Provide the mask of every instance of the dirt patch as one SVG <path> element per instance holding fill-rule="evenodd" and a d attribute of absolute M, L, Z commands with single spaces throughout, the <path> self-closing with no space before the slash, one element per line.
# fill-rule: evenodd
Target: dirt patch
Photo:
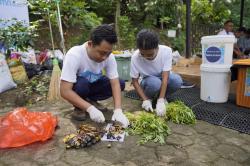
<path fill-rule="evenodd" d="M 42 75 L 36 76 L 31 79 L 23 84 L 18 84 L 17 88 L 10 90 L 0 94 L 0 108 L 9 107 L 29 106 L 39 102 L 45 101 L 46 99 L 49 87 L 50 78 L 50 74 L 44 74 Z"/>

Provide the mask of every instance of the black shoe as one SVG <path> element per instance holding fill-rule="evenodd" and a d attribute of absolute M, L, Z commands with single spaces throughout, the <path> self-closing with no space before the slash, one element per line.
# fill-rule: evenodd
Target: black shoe
<path fill-rule="evenodd" d="M 85 100 L 87 101 L 92 105 L 94 106 L 99 110 L 103 112 L 108 111 L 108 110 L 105 106 L 101 104 L 96 101 L 91 100 L 87 99 Z"/>
<path fill-rule="evenodd" d="M 183 82 L 183 83 L 181 87 L 183 89 L 187 88 L 191 88 L 195 87 L 195 84 L 190 82 L 184 81 Z"/>
<path fill-rule="evenodd" d="M 73 119 L 79 121 L 83 121 L 87 119 L 87 112 L 82 110 L 80 110 L 80 109 L 75 107 L 75 109 L 73 111 L 72 115 L 71 115 Z"/>

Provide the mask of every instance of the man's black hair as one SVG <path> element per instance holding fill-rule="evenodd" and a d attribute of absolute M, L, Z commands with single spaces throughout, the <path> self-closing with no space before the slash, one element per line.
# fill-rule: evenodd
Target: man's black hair
<path fill-rule="evenodd" d="M 245 33 L 248 35 L 250 35 L 250 28 L 248 29 L 247 29 Z"/>
<path fill-rule="evenodd" d="M 246 32 L 248 30 L 244 27 L 241 27 L 236 30 L 239 32 Z"/>
<path fill-rule="evenodd" d="M 93 45 L 98 45 L 104 40 L 111 44 L 115 44 L 117 41 L 117 36 L 115 31 L 113 27 L 107 24 L 102 24 L 104 25 L 101 25 L 92 30 L 91 34 L 90 35 L 90 39 L 93 43 Z"/>
<path fill-rule="evenodd" d="M 233 21 L 232 20 L 228 20 L 224 22 L 224 26 L 225 25 L 229 23 L 233 23 Z"/>
<path fill-rule="evenodd" d="M 142 29 L 137 35 L 137 48 L 146 50 L 153 49 L 157 48 L 159 44 L 159 38 L 157 34 L 153 31 L 148 29 Z"/>

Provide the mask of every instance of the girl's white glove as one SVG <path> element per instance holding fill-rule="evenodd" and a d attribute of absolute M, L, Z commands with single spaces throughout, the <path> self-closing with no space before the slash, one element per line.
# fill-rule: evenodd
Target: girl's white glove
<path fill-rule="evenodd" d="M 157 116 L 164 116 L 166 113 L 166 104 L 168 103 L 164 98 L 160 98 L 157 100 L 156 111 Z"/>
<path fill-rule="evenodd" d="M 146 111 L 150 111 L 153 112 L 152 104 L 151 100 L 144 100 L 142 104 L 142 108 L 146 110 Z"/>

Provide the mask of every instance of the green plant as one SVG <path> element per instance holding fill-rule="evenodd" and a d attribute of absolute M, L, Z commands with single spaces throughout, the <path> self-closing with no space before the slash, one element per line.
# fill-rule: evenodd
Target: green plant
<path fill-rule="evenodd" d="M 177 50 L 181 53 L 183 53 L 185 48 L 185 33 L 183 31 L 179 31 L 179 34 L 175 36 L 177 37 L 171 38 L 167 36 L 167 32 L 166 30 L 162 30 L 159 32 L 160 36 L 160 41 L 165 44 L 172 48 L 174 52 L 176 50 Z M 170 28 L 173 29 L 177 29 L 175 28 Z"/>
<path fill-rule="evenodd" d="M 192 109 L 191 109 L 184 104 L 183 102 L 179 101 L 169 103 L 166 107 L 167 110 L 166 115 L 166 119 L 178 124 L 195 124 L 196 122 L 195 114 L 193 113 Z"/>
<path fill-rule="evenodd" d="M 171 40 L 172 48 L 175 50 L 177 50 L 181 52 L 184 52 L 185 46 L 185 33 L 183 32 L 181 32 L 179 36 L 176 37 Z"/>
<path fill-rule="evenodd" d="M 165 142 L 165 138 L 170 134 L 170 130 L 165 120 L 153 114 L 145 112 L 142 112 L 138 114 L 136 114 L 128 113 L 127 111 L 126 115 L 130 121 L 131 127 L 127 129 L 128 133 L 132 135 L 139 135 L 142 137 L 140 141 L 139 142 L 140 144 L 144 144 L 149 141 L 152 141 L 156 143 L 164 144 Z"/>
<path fill-rule="evenodd" d="M 65 0 L 60 2 L 61 17 L 64 27 L 69 28 L 73 26 L 78 25 L 83 26 L 88 28 L 92 28 L 102 23 L 102 18 L 98 17 L 97 16 L 94 12 L 90 12 L 86 10 L 88 7 L 87 3 L 85 1 L 79 0 L 71 1 L 69 0 Z M 48 15 L 47 10 L 49 9 L 50 11 L 50 15 L 53 25 L 57 25 L 56 16 L 57 18 L 56 14 L 57 8 L 55 0 L 50 0 L 52 1 L 47 2 L 43 0 L 29 0 L 29 6 L 31 13 L 34 18 L 35 19 L 40 19 L 46 21 L 48 21 Z"/>
<path fill-rule="evenodd" d="M 164 28 L 164 24 L 168 24 L 171 20 L 171 18 L 169 17 L 163 16 L 165 17 L 161 17 L 160 19 L 161 27 L 162 30 Z"/>
<path fill-rule="evenodd" d="M 18 19 L 12 19 L 10 20 L 0 20 L 0 22 L 3 26 L 4 27 L 0 29 L 0 41 L 2 41 L 5 47 L 9 50 L 12 48 L 16 50 L 20 50 L 24 51 L 25 50 L 30 46 L 32 45 L 32 39 L 33 39 L 38 36 L 36 32 L 37 28 L 37 22 L 31 22 L 30 25 L 26 25 L 21 21 L 16 20 Z"/>
<path fill-rule="evenodd" d="M 123 48 L 126 49 L 134 48 L 135 46 L 135 37 L 136 27 L 135 29 L 131 23 L 130 19 L 126 16 L 120 16 L 119 19 L 119 23 L 118 21 L 119 27 L 120 41 Z"/>

